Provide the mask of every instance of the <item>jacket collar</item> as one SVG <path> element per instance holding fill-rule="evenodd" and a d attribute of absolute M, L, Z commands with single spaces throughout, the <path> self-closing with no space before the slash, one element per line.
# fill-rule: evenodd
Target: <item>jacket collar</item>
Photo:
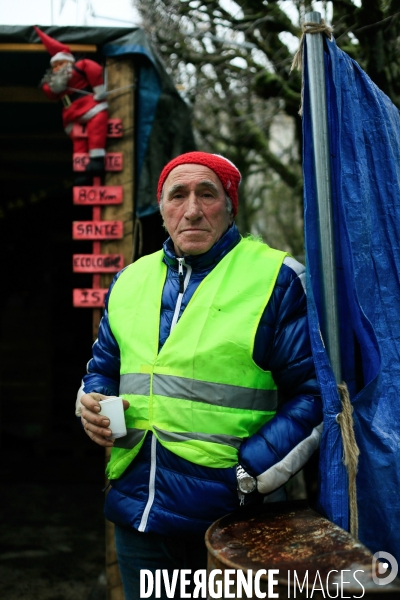
<path fill-rule="evenodd" d="M 241 237 L 235 223 L 234 223 L 216 243 L 204 254 L 193 256 L 185 256 L 185 263 L 190 265 L 194 271 L 198 271 L 210 269 L 215 265 L 240 241 Z M 172 240 L 170 237 L 163 244 L 164 257 L 163 259 L 167 266 L 177 270 L 178 268 L 178 263 Z"/>

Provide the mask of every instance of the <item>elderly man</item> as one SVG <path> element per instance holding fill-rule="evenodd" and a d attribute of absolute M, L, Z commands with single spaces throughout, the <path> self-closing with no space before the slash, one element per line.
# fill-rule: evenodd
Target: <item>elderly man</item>
<path fill-rule="evenodd" d="M 304 288 L 304 268 L 291 257 L 251 238 L 242 239 L 233 221 L 238 209 L 239 170 L 223 156 L 192 152 L 173 159 L 161 173 L 158 189 L 160 208 L 169 237 L 162 250 L 139 260 L 117 275 L 111 287 L 89 367 L 76 403 L 87 435 L 97 444 L 113 447 L 107 471 L 111 486 L 106 502 L 105 516 L 116 524 L 116 546 L 127 600 L 139 598 L 139 569 L 205 569 L 204 531 L 214 520 L 244 504 L 266 500 L 302 467 L 319 444 L 322 412 L 309 339 Z M 120 394 L 125 401 L 128 436 L 110 442 L 109 422 L 98 414 L 100 398 Z"/>

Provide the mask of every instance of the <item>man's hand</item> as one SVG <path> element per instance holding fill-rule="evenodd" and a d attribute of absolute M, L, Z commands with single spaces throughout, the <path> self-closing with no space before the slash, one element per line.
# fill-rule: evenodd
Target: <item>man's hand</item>
<path fill-rule="evenodd" d="M 82 406 L 82 411 L 81 420 L 86 433 L 94 442 L 102 446 L 107 447 L 113 446 L 113 440 L 110 439 L 111 434 L 111 430 L 108 428 L 110 423 L 109 419 L 99 414 L 100 410 L 100 406 L 98 402 L 109 397 L 98 393 L 92 392 L 81 397 L 80 402 Z M 129 401 L 123 400 L 124 411 L 129 407 Z"/>

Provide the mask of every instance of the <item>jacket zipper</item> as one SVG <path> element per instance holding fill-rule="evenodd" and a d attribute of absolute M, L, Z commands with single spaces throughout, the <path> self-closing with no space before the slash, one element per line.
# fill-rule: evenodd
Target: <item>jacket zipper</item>
<path fill-rule="evenodd" d="M 185 258 L 178 258 L 178 265 L 179 287 L 179 292 L 171 325 L 170 332 L 171 333 L 176 324 L 177 324 L 180 312 L 183 296 L 187 288 L 191 275 L 192 271 L 192 267 L 185 263 Z M 186 275 L 184 278 L 183 267 L 184 265 L 187 268 Z"/>
<path fill-rule="evenodd" d="M 152 433 L 151 448 L 151 457 L 149 481 L 149 495 L 141 520 L 138 531 L 145 532 L 149 515 L 154 501 L 155 493 L 156 458 L 157 442 L 156 437 Z M 186 291 L 192 271 L 192 267 L 186 264 L 183 258 L 178 258 L 179 291 L 170 330 L 170 335 L 178 320 L 184 293 Z M 187 268 L 186 276 L 184 276 L 183 270 L 183 266 Z"/>
<path fill-rule="evenodd" d="M 154 500 L 155 492 L 155 485 L 156 463 L 156 437 L 152 434 L 151 447 L 151 462 L 150 466 L 149 487 L 149 496 L 142 517 L 138 530 L 139 532 L 144 532 L 146 528 L 149 514 Z"/>

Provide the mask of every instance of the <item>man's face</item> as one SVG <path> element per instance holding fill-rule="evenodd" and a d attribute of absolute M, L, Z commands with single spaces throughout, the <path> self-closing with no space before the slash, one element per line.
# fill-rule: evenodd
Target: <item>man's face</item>
<path fill-rule="evenodd" d="M 172 169 L 164 183 L 163 206 L 163 216 L 165 226 L 174 244 L 175 251 L 178 256 L 203 254 L 209 250 L 221 237 L 233 221 L 233 216 L 227 212 L 225 194 L 221 182 L 215 173 L 207 167 L 195 164 L 184 164 Z"/>
<path fill-rule="evenodd" d="M 56 60 L 58 61 L 54 61 L 51 65 L 52 72 L 55 74 L 56 73 L 65 65 L 69 63 L 69 61 L 65 60 Z"/>

